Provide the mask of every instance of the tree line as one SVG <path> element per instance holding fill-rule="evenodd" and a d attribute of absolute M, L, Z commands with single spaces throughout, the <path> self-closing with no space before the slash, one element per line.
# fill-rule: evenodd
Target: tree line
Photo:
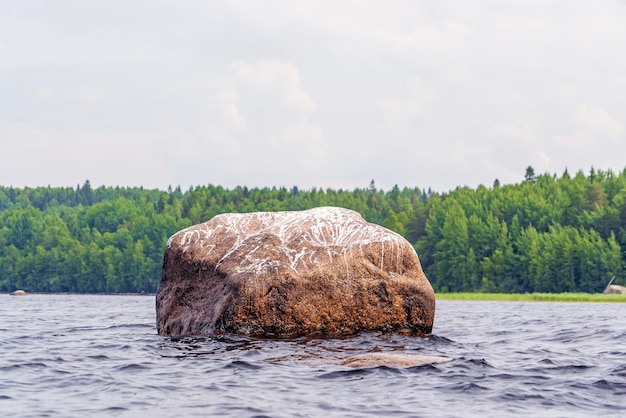
<path fill-rule="evenodd" d="M 496 180 L 492 186 L 463 187 L 444 193 L 421 189 L 395 186 L 387 191 L 377 189 L 373 180 L 368 187 L 351 190 L 280 188 L 226 188 L 211 185 L 163 190 L 137 188 L 105 187 L 92 188 L 89 181 L 75 187 L 0 187 L 0 291 L 10 291 L 18 288 L 33 292 L 67 292 L 92 293 L 155 292 L 160 276 L 163 253 L 168 238 L 181 229 L 207 220 L 220 213 L 237 212 L 299 210 L 328 205 L 355 209 L 369 222 L 380 224 L 401 234 L 415 246 L 425 272 L 437 292 L 600 292 L 613 275 L 623 282 L 626 251 L 626 169 L 620 173 L 592 169 L 588 172 L 535 175 L 532 167 L 528 167 L 522 182 L 503 186 Z"/>

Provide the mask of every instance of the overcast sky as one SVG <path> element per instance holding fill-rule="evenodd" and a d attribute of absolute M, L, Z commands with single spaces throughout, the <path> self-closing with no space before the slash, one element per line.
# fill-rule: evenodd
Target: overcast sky
<path fill-rule="evenodd" d="M 354 189 L 367 187 L 373 178 L 377 186 L 388 191 L 394 184 L 445 191 L 461 186 L 492 185 L 496 178 L 503 183 L 521 182 L 528 164 L 538 173 L 588 172 L 591 167 L 621 171 L 626 167 L 626 2 L 618 0 L 516 1 L 322 1 L 158 1 L 152 0 L 60 1 L 0 0 L 0 186 L 74 186 L 89 179 L 94 186 L 188 187 L 192 185 L 313 187 Z"/>

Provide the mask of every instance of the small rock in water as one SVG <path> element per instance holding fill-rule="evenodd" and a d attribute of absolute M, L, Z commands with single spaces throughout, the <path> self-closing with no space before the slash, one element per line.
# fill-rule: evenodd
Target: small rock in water
<path fill-rule="evenodd" d="M 12 292 L 11 291 L 10 295 L 15 296 L 25 296 L 28 294 L 23 290 L 16 290 Z"/>
<path fill-rule="evenodd" d="M 626 294 L 626 287 L 618 285 L 610 285 L 604 290 L 603 294 Z"/>
<path fill-rule="evenodd" d="M 348 358 L 343 361 L 342 365 L 355 368 L 372 367 L 386 366 L 393 367 L 409 367 L 430 364 L 437 364 L 452 360 L 446 357 L 412 354 L 381 352 L 368 353 L 357 355 Z"/>

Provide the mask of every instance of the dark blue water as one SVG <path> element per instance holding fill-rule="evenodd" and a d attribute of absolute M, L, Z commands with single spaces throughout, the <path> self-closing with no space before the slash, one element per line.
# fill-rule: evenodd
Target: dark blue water
<path fill-rule="evenodd" d="M 197 416 L 345 417 L 350 416 L 497 417 L 506 416 L 583 417 L 591 416 L 626 417 L 626 304 L 593 303 L 489 302 L 438 301 L 434 335 L 420 339 L 370 333 L 343 339 L 300 339 L 285 341 L 256 341 L 244 339 L 191 339 L 175 341 L 156 335 L 153 296 L 42 295 L 15 297 L 2 295 L 0 299 L 0 417 L 23 417 L 148 416 L 152 417 Z M 448 357 L 448 362 L 409 367 L 387 366 L 353 368 L 342 364 L 347 357 L 367 353 L 388 353 Z"/>

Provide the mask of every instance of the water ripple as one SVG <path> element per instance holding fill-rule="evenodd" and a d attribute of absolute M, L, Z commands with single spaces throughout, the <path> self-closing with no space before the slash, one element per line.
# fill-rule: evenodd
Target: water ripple
<path fill-rule="evenodd" d="M 3 417 L 49 416 L 149 416 L 153 417 L 182 416 L 428 416 L 447 417 L 554 416 L 581 417 L 596 414 L 611 417 L 626 416 L 626 347 L 620 342 L 626 340 L 625 304 L 583 304 L 439 301 L 434 334 L 420 339 L 372 332 L 336 339 L 311 336 L 288 340 L 260 340 L 245 338 L 188 338 L 173 340 L 155 335 L 153 297 L 139 296 L 32 295 L 26 298 L 0 297 L 0 315 L 3 319 L 0 347 L 0 405 Z M 446 358 L 450 361 L 406 366 L 397 360 L 405 358 Z M 356 358 L 377 360 L 362 366 L 352 360 Z"/>

